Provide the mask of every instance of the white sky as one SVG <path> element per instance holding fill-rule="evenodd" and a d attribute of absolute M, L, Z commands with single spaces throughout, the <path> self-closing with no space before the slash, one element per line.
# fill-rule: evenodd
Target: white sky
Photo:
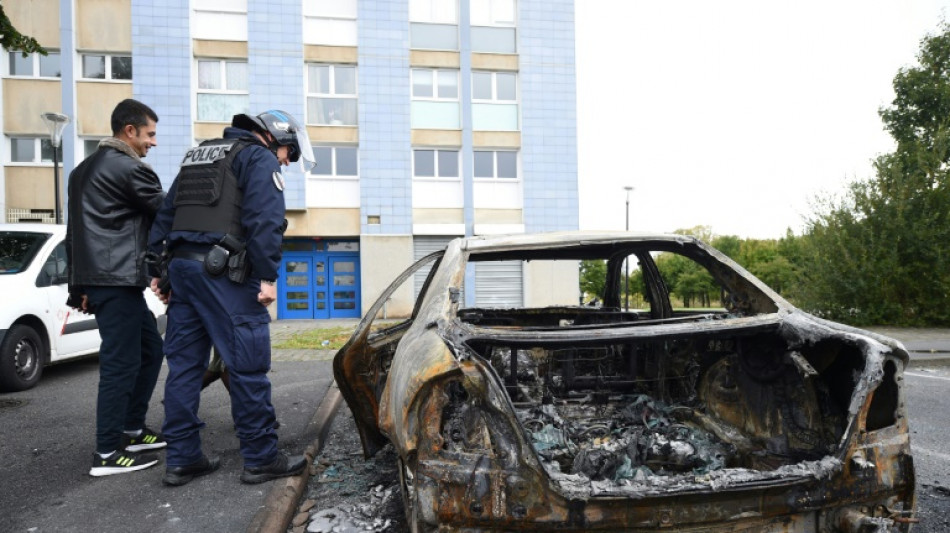
<path fill-rule="evenodd" d="M 580 229 L 625 229 L 625 184 L 635 188 L 630 195 L 630 230 L 666 232 L 706 224 L 717 235 L 737 235 L 744 238 L 781 238 L 788 227 L 800 235 L 816 193 L 840 193 L 847 181 L 872 176 L 871 159 L 895 148 L 876 111 L 893 100 L 892 80 L 901 67 L 915 65 L 921 37 L 937 31 L 945 11 L 950 15 L 950 0 L 575 0 L 580 211 Z"/>

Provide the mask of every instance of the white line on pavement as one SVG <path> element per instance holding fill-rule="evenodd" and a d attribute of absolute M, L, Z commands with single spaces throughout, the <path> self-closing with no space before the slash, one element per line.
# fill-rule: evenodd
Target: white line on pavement
<path fill-rule="evenodd" d="M 950 377 L 939 376 L 935 376 L 913 372 L 909 372 L 905 371 L 904 374 L 909 376 L 927 378 L 948 381 L 950 381 Z"/>

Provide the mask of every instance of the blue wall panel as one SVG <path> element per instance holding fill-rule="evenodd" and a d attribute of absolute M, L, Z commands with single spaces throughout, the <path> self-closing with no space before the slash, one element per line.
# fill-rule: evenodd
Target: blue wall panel
<path fill-rule="evenodd" d="M 574 36 L 574 0 L 519 0 L 519 43 L 522 120 L 522 158 L 524 186 L 524 219 L 527 232 L 573 230 L 579 227 L 578 201 L 576 103 Z"/>
<path fill-rule="evenodd" d="M 190 9 L 188 0 L 167 0 L 159 3 L 143 0 L 132 0 L 132 23 L 133 97 L 150 106 L 159 116 L 157 131 L 158 145 L 150 151 L 146 160 L 158 173 L 166 190 L 171 184 L 178 172 L 178 166 L 185 153 L 194 143 L 192 124 L 191 103 L 193 99 L 191 78 L 192 56 L 189 32 Z"/>

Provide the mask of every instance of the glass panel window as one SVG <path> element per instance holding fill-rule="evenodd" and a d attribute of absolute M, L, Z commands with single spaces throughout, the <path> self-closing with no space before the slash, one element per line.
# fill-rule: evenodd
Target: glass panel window
<path fill-rule="evenodd" d="M 517 11 L 516 0 L 470 0 L 471 30 L 472 48 L 474 52 L 501 53 L 516 53 L 516 17 Z"/>
<path fill-rule="evenodd" d="M 514 25 L 516 11 L 515 0 L 470 0 L 471 25 L 476 26 Z"/>
<path fill-rule="evenodd" d="M 438 173 L 439 177 L 458 177 L 459 173 L 459 152 L 455 151 L 445 151 L 441 150 L 437 152 L 438 156 Z"/>
<path fill-rule="evenodd" d="M 307 123 L 318 125 L 333 125 L 356 126 L 358 121 L 358 108 L 356 67 L 348 65 L 327 65 L 309 64 L 307 70 L 308 74 L 307 87 Z"/>
<path fill-rule="evenodd" d="M 45 56 L 37 54 L 39 65 L 39 73 L 40 77 L 44 77 L 61 78 L 61 57 L 59 52 L 48 51 L 48 55 Z"/>
<path fill-rule="evenodd" d="M 242 61 L 211 59 L 199 59 L 197 62 L 198 78 L 197 107 L 197 121 L 230 122 L 234 114 L 249 113 L 248 74 L 248 69 L 246 61 Z"/>
<path fill-rule="evenodd" d="M 132 60 L 131 56 L 110 55 L 102 54 L 84 54 L 81 56 L 82 68 L 82 78 L 87 79 L 122 80 L 126 81 L 132 80 Z"/>
<path fill-rule="evenodd" d="M 488 179 L 496 178 L 503 179 L 518 179 L 518 169 L 517 152 L 513 151 L 486 151 L 480 150 L 474 152 L 474 177 Z"/>
<path fill-rule="evenodd" d="M 311 171 L 311 174 L 319 176 L 358 177 L 358 149 L 354 147 L 332 146 L 314 146 L 313 149 L 317 164 Z"/>
<path fill-rule="evenodd" d="M 443 150 L 417 149 L 413 151 L 413 176 L 417 178 L 450 178 L 457 179 L 459 176 L 459 152 L 456 150 Z"/>
<path fill-rule="evenodd" d="M 124 80 L 132 80 L 132 58 L 129 56 L 115 56 L 111 58 L 111 72 L 112 76 L 111 79 Z"/>
<path fill-rule="evenodd" d="M 517 74 L 510 72 L 473 72 L 472 76 L 473 84 L 473 100 L 504 102 L 513 102 L 517 100 Z"/>
<path fill-rule="evenodd" d="M 431 150 L 414 150 L 414 177 L 435 177 L 435 168 L 434 157 L 435 151 Z"/>
<path fill-rule="evenodd" d="M 474 151 L 474 177 L 479 178 L 490 178 L 494 177 L 494 152 L 484 151 Z"/>
<path fill-rule="evenodd" d="M 454 51 L 459 49 L 458 26 L 456 25 L 415 23 L 410 23 L 410 48 L 417 49 L 448 50 Z"/>
<path fill-rule="evenodd" d="M 83 145 L 84 153 L 83 157 L 86 158 L 88 157 L 97 151 L 100 140 L 98 139 L 83 139 Z"/>
<path fill-rule="evenodd" d="M 17 137 L 15 138 L 10 138 L 10 161 L 16 163 L 51 163 L 53 159 L 53 148 L 49 137 Z"/>
<path fill-rule="evenodd" d="M 33 76 L 33 67 L 34 63 L 33 54 L 29 54 L 24 58 L 20 52 L 8 52 L 10 76 Z"/>
<path fill-rule="evenodd" d="M 424 22 L 454 24 L 458 24 L 458 13 L 457 0 L 410 0 L 409 5 L 409 17 L 411 22 Z"/>
<path fill-rule="evenodd" d="M 452 69 L 429 69 L 420 68 L 411 70 L 412 88 L 411 122 L 413 128 L 440 129 L 460 129 L 459 89 L 458 85 L 459 71 Z"/>
<path fill-rule="evenodd" d="M 336 174 L 342 176 L 358 176 L 358 151 L 356 148 L 346 147 L 336 147 Z"/>
<path fill-rule="evenodd" d="M 473 104 L 472 109 L 473 129 L 480 131 L 517 131 L 519 127 L 519 113 L 517 83 L 517 73 L 511 72 L 486 72 L 482 71 L 472 73 L 472 80 Z"/>
<path fill-rule="evenodd" d="M 432 69 L 412 69 L 412 74 L 413 98 L 427 98 L 445 100 L 458 100 L 458 84 L 459 70 Z"/>
<path fill-rule="evenodd" d="M 341 46 L 357 46 L 357 0 L 310 0 L 303 3 L 304 27 L 304 39 L 306 44 Z"/>
<path fill-rule="evenodd" d="M 198 85 L 199 89 L 222 89 L 221 76 L 222 62 L 216 61 L 198 61 Z"/>
<path fill-rule="evenodd" d="M 471 31 L 472 52 L 512 54 L 516 52 L 516 32 L 515 28 L 482 27 L 476 27 L 472 26 Z"/>
<path fill-rule="evenodd" d="M 472 98 L 475 100 L 490 100 L 493 96 L 493 75 L 489 72 L 472 72 L 472 79 L 473 89 Z"/>
<path fill-rule="evenodd" d="M 13 138 L 11 141 L 11 160 L 14 162 L 35 162 L 36 144 L 35 139 L 17 138 Z"/>
<path fill-rule="evenodd" d="M 99 55 L 82 55 L 82 77 L 88 79 L 105 79 L 106 75 L 105 68 L 105 56 Z"/>
<path fill-rule="evenodd" d="M 42 55 L 38 53 L 33 53 L 27 54 L 25 58 L 21 52 L 8 52 L 8 67 L 10 76 L 34 77 L 47 78 L 61 78 L 60 53 L 56 50 L 47 50 L 47 55 Z"/>

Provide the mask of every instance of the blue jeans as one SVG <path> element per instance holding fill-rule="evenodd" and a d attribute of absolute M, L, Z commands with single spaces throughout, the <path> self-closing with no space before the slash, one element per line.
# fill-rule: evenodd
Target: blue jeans
<path fill-rule="evenodd" d="M 123 430 L 136 430 L 144 427 L 149 404 L 162 365 L 163 355 L 163 342 L 157 328 L 155 317 L 149 309 L 144 298 L 143 288 L 126 286 L 89 286 L 85 288 L 89 304 L 94 311 L 102 341 L 99 354 L 99 379 L 96 420 L 96 452 L 108 453 L 118 448 Z"/>

